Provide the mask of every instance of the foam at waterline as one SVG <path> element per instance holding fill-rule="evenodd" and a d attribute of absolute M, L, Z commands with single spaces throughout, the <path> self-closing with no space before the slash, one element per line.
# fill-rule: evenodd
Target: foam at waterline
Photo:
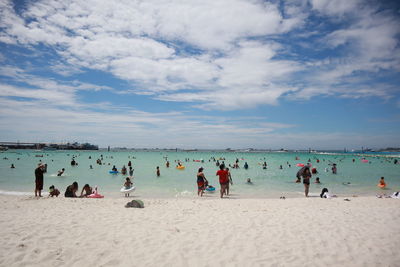
<path fill-rule="evenodd" d="M 0 195 L 5 195 L 22 196 L 34 196 L 34 193 L 32 192 L 28 192 L 14 191 L 10 191 L 0 190 Z M 48 193 L 46 192 L 44 193 L 41 194 L 43 195 L 48 195 Z"/>

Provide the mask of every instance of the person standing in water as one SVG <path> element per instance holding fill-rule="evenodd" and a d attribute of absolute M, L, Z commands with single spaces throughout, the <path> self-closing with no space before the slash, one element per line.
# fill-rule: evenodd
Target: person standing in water
<path fill-rule="evenodd" d="M 299 170 L 296 175 L 299 180 L 301 176 L 302 178 L 303 176 L 303 182 L 305 190 L 305 196 L 308 197 L 310 183 L 310 179 L 312 175 L 310 171 L 310 169 L 308 165 L 306 165 Z"/>
<path fill-rule="evenodd" d="M 225 166 L 221 164 L 219 167 L 220 167 L 220 170 L 217 171 L 216 176 L 219 176 L 219 182 L 221 187 L 220 190 L 220 197 L 223 198 L 223 196 L 226 190 L 227 185 L 229 182 L 229 173 L 225 168 Z"/>
<path fill-rule="evenodd" d="M 158 178 L 160 175 L 160 170 L 158 165 L 156 168 L 156 174 Z"/>
<path fill-rule="evenodd" d="M 40 196 L 38 197 L 42 197 L 41 192 L 41 190 L 43 190 L 44 171 L 44 165 L 41 163 L 39 163 L 37 168 L 35 170 L 35 197 Z"/>
<path fill-rule="evenodd" d="M 206 183 L 208 182 L 204 175 L 202 166 L 201 168 L 198 169 L 197 178 L 198 192 L 198 196 L 202 197 L 203 194 L 206 187 Z"/>
<path fill-rule="evenodd" d="M 230 185 L 233 185 L 233 183 L 230 171 L 229 172 L 229 168 L 226 168 L 226 170 L 228 173 L 229 182 L 227 183 L 226 188 L 226 195 L 229 195 L 229 191 Z"/>
<path fill-rule="evenodd" d="M 386 183 L 383 176 L 382 178 L 381 176 L 379 183 L 378 182 L 378 187 L 383 188 L 387 187 L 386 186 Z"/>

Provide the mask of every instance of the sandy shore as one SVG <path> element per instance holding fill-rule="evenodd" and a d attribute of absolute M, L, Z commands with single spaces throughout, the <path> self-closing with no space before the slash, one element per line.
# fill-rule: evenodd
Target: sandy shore
<path fill-rule="evenodd" d="M 200 199 L 144 199 L 145 209 L 125 208 L 124 204 L 129 201 L 124 198 L 86 199 L 44 198 L 39 199 L 25 196 L 0 196 L 1 209 L 0 228 L 1 241 L 0 254 L 0 266 L 206 266 L 399 266 L 400 262 L 400 200 L 369 197 L 350 198 L 345 202 L 343 198 L 329 199 L 312 198 L 278 199 L 219 199 L 215 197 Z"/>

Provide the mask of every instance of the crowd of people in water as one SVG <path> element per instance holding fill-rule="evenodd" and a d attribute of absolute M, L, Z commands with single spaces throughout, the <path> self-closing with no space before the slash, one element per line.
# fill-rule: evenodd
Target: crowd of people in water
<path fill-rule="evenodd" d="M 220 187 L 219 194 L 221 198 L 230 194 L 230 188 L 233 184 L 232 174 L 229 169 L 225 164 L 225 158 L 219 158 L 211 157 L 208 162 L 214 162 L 218 169 L 215 175 L 218 176 L 218 180 Z M 318 175 L 317 167 L 312 167 L 310 158 L 307 164 L 296 164 L 301 168 L 297 171 L 295 183 L 303 183 L 305 196 L 309 197 L 309 191 L 312 175 Z M 79 187 L 77 182 L 75 181 L 65 189 L 64 196 L 68 198 L 83 197 L 89 197 L 93 195 L 98 195 L 97 188 L 93 189 L 89 184 L 85 184 L 81 190 L 80 194 L 78 194 Z M 204 168 L 200 167 L 197 172 L 196 178 L 197 186 L 197 196 L 202 197 L 206 191 L 211 192 L 217 190 L 210 183 L 203 172 Z M 119 173 L 123 175 L 129 175 L 125 180 L 123 187 L 125 190 L 125 197 L 129 196 L 129 189 L 133 187 L 133 171 L 132 162 L 130 159 L 127 164 L 129 171 L 124 164 L 119 172 L 114 164 L 110 172 Z M 44 172 L 47 173 L 47 165 L 40 162 L 35 170 L 35 196 L 42 196 Z M 49 189 L 49 197 L 58 197 L 61 191 L 52 184 Z M 331 174 L 337 174 L 337 163 L 329 162 Z M 336 196 L 328 193 L 328 189 L 324 188 L 321 193 L 320 197 L 328 198 Z M 377 186 L 383 189 L 387 187 L 384 177 L 381 177 Z M 175 160 L 177 169 L 184 169 L 183 160 Z M 240 168 L 238 157 L 233 164 L 227 166 L 236 169 Z M 103 155 L 96 160 L 96 164 L 105 165 Z M 268 165 L 266 161 L 263 162 L 258 164 L 264 169 L 268 169 Z M 161 176 L 160 168 L 158 165 L 155 172 L 157 178 Z M 71 161 L 71 166 L 78 166 L 74 155 Z M 165 157 L 165 164 L 166 168 L 170 168 L 170 163 L 167 157 Z M 65 171 L 65 167 L 58 171 L 57 176 L 62 176 Z M 246 178 L 246 184 L 253 185 L 251 178 Z M 249 169 L 249 164 L 245 161 L 242 168 Z M 321 184 L 320 178 L 316 177 L 314 183 Z M 192 161 L 204 163 L 203 159 Z M 190 162 L 190 158 L 185 158 L 184 162 Z M 286 161 L 287 167 L 291 167 L 290 163 Z M 13 163 L 10 168 L 16 168 Z M 343 185 L 350 185 L 350 182 L 347 182 Z M 297 156 L 294 160 L 300 160 Z M 315 162 L 320 163 L 319 158 Z M 279 169 L 284 168 L 280 164 Z M 326 167 L 325 172 L 330 171 Z M 396 165 L 398 160 L 394 159 Z M 94 168 L 90 164 L 90 169 Z M 355 162 L 355 158 L 351 161 Z"/>

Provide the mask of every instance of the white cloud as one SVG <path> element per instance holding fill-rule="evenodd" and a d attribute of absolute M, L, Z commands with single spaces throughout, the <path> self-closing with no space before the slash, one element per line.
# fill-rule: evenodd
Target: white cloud
<path fill-rule="evenodd" d="M 0 41 L 30 47 L 41 43 L 55 50 L 61 57 L 60 64 L 53 64 L 52 70 L 62 75 L 76 74 L 81 67 L 108 72 L 121 79 L 131 82 L 135 87 L 118 93 L 147 95 L 159 100 L 187 102 L 202 109 L 220 109 L 225 110 L 247 108 L 266 104 L 275 105 L 284 96 L 306 99 L 319 95 L 350 97 L 375 96 L 386 98 L 390 97 L 391 90 L 369 88 L 349 78 L 360 73 L 377 73 L 382 70 L 400 70 L 400 55 L 398 45 L 398 18 L 381 12 L 367 2 L 359 0 L 353 1 L 338 0 L 334 1 L 321 0 L 287 1 L 283 3 L 259 1 L 214 1 L 208 0 L 199 2 L 171 1 L 111 1 L 79 0 L 69 1 L 43 0 L 28 3 L 26 9 L 18 16 L 9 2 L 2 1 L 0 5 L 0 23 L 4 26 L 0 34 Z M 319 30 L 324 27 L 306 28 L 311 25 L 309 15 L 316 14 L 326 21 L 340 22 L 340 28 L 328 29 L 320 43 L 308 43 L 307 49 L 339 50 L 331 60 L 319 60 L 315 62 L 303 62 L 302 56 L 293 51 L 288 36 L 283 34 L 295 30 L 295 36 L 316 38 L 322 34 Z M 37 77 L 26 83 L 48 90 L 55 88 L 62 93 L 73 90 L 69 95 L 72 100 L 76 90 L 85 90 L 85 85 L 75 89 L 64 83 L 53 83 Z M 86 90 L 97 89 L 89 84 Z M 23 80 L 30 80 L 26 74 Z M 302 45 L 296 41 L 292 45 Z"/>
<path fill-rule="evenodd" d="M 360 0 L 350 0 L 352 1 L 344 0 L 311 0 L 312 7 L 316 10 L 324 14 L 331 15 L 331 16 L 338 15 L 343 15 L 347 13 L 353 13 L 358 11 L 358 7 L 362 1 Z"/>
<path fill-rule="evenodd" d="M 259 1 L 207 1 L 186 3 L 181 1 L 161 1 L 131 2 L 109 1 L 104 2 L 76 0 L 70 3 L 48 0 L 31 3 L 21 17 L 16 15 L 9 3 L 2 12 L 6 15 L 2 20 L 6 27 L 3 36 L 24 44 L 35 44 L 39 42 L 53 47 L 69 65 L 109 71 L 117 77 L 138 84 L 135 93 L 153 94 L 160 99 L 174 99 L 182 94 L 170 95 L 180 90 L 193 90 L 208 95 L 212 89 L 228 95 L 234 104 L 229 107 L 250 106 L 254 104 L 275 103 L 282 90 L 275 90 L 270 84 L 299 69 L 299 65 L 294 62 L 286 60 L 276 60 L 272 58 L 280 48 L 277 44 L 243 41 L 247 38 L 278 34 L 289 31 L 299 25 L 304 15 L 293 7 L 287 11 L 287 18 L 283 18 L 276 4 Z M 254 100 L 258 91 L 265 95 L 264 100 L 253 103 L 245 102 Z M 201 49 L 193 56 L 185 50 L 195 48 Z M 71 73 L 52 67 L 55 71 L 64 75 Z M 221 106 L 214 102 L 205 106 L 217 108 Z M 168 92 L 168 96 L 156 96 L 160 93 Z M 240 94 L 248 89 L 246 98 Z M 207 97 L 210 102 L 215 99 Z M 246 105 L 235 105 L 242 102 Z M 205 98 L 200 95 L 197 99 Z"/>

